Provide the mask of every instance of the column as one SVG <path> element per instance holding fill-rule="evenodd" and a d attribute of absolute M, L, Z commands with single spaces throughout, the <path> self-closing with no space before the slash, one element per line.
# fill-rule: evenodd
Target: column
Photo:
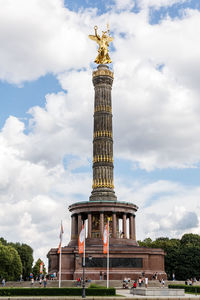
<path fill-rule="evenodd" d="M 92 213 L 88 213 L 88 238 L 91 238 L 91 236 L 92 224 L 91 219 L 92 221 L 91 214 Z"/>
<path fill-rule="evenodd" d="M 127 218 L 125 212 L 123 215 L 123 238 L 126 239 L 127 237 L 127 221 L 126 223 Z"/>
<path fill-rule="evenodd" d="M 75 239 L 76 235 L 76 217 L 77 216 L 73 215 L 71 217 L 71 239 Z"/>
<path fill-rule="evenodd" d="M 115 211 L 112 215 L 112 237 L 115 238 L 116 238 L 116 215 Z"/>
<path fill-rule="evenodd" d="M 130 215 L 129 220 L 129 233 L 130 239 L 134 239 L 133 230 L 134 232 L 133 228 L 134 230 L 133 225 L 133 215 Z"/>
<path fill-rule="evenodd" d="M 78 236 L 79 236 L 82 226 L 82 218 L 80 213 L 78 216 Z"/>
<path fill-rule="evenodd" d="M 100 214 L 100 236 L 103 237 L 104 225 L 104 214 L 102 211 Z"/>
<path fill-rule="evenodd" d="M 135 222 L 135 214 L 133 217 L 133 239 L 136 240 L 136 235 Z"/>

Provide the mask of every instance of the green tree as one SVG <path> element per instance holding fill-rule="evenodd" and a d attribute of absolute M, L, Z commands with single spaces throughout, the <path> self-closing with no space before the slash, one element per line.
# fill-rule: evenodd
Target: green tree
<path fill-rule="evenodd" d="M 151 238 L 148 238 L 144 239 L 144 241 L 138 241 L 139 246 L 144 247 L 151 247 L 152 243 L 152 239 Z"/>
<path fill-rule="evenodd" d="M 23 279 L 25 280 L 27 279 L 32 271 L 33 257 L 33 250 L 30 246 L 26 244 L 15 243 L 13 244 L 12 242 L 12 245 L 17 251 L 21 259 L 22 264 L 23 268 L 23 273 L 22 271 Z"/>
<path fill-rule="evenodd" d="M 187 246 L 181 248 L 178 257 L 177 255 L 178 267 L 176 271 L 176 275 L 179 280 L 184 280 L 196 277 L 196 278 L 200 278 L 200 247 L 191 246 L 187 247 Z"/>
<path fill-rule="evenodd" d="M 17 251 L 12 246 L 8 245 L 8 246 L 3 245 L 0 241 L 0 270 L 1 278 L 5 278 L 7 280 L 17 280 L 22 272 L 22 265 L 20 257 Z"/>
<path fill-rule="evenodd" d="M 184 234 L 181 239 L 180 242 L 182 247 L 189 247 L 193 246 L 196 247 L 200 247 L 200 236 L 198 234 L 194 234 L 190 233 L 191 234 Z"/>
<path fill-rule="evenodd" d="M 43 261 L 39 258 L 36 262 L 33 268 L 33 274 L 35 278 L 40 276 L 41 275 L 40 270 L 40 263 Z M 46 273 L 46 269 L 44 264 L 43 267 L 43 273 L 41 274 L 45 275 Z"/>

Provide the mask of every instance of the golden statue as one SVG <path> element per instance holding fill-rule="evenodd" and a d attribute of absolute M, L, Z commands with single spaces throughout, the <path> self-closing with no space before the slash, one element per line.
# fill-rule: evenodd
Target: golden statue
<path fill-rule="evenodd" d="M 108 51 L 109 53 L 108 46 L 109 48 L 109 43 L 113 41 L 114 38 L 112 37 L 110 37 L 109 29 L 109 25 L 107 23 L 107 31 L 102 31 L 102 37 L 100 37 L 97 33 L 97 31 L 98 27 L 96 26 L 94 27 L 95 33 L 95 35 L 89 35 L 89 38 L 97 42 L 99 46 L 98 52 L 98 56 L 96 58 L 94 62 L 98 64 L 108 64 L 112 62 L 109 56 Z"/>

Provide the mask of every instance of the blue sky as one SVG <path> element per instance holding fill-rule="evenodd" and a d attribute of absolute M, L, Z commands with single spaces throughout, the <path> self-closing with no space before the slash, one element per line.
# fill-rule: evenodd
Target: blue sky
<path fill-rule="evenodd" d="M 43 256 L 51 246 L 57 246 L 60 219 L 64 219 L 64 225 L 69 227 L 70 217 L 65 208 L 74 201 L 88 200 L 91 191 L 92 171 L 92 136 L 93 90 L 91 75 L 97 50 L 96 45 L 87 38 L 96 23 L 102 31 L 108 20 L 115 39 L 110 51 L 115 78 L 113 89 L 113 106 L 115 177 L 115 189 L 119 200 L 131 201 L 140 207 L 137 218 L 137 238 L 165 236 L 178 237 L 185 232 L 200 233 L 199 223 L 191 224 L 190 219 L 181 230 L 179 224 L 191 216 L 188 212 L 198 214 L 199 207 L 198 203 L 200 170 L 199 119 L 200 108 L 198 102 L 200 92 L 198 84 L 199 72 L 199 40 L 200 6 L 199 1 L 162 0 L 68 1 L 50 0 L 44 5 L 31 0 L 28 6 L 25 0 L 16 0 L 15 4 L 4 4 L 2 9 L 0 37 L 2 48 L 0 54 L 0 87 L 1 103 L 0 118 L 1 162 L 2 168 L 0 176 L 0 201 L 5 206 L 0 215 L 4 222 L 0 223 L 0 230 L 6 239 L 30 243 L 35 250 L 35 256 Z M 48 219 L 57 210 L 56 218 L 49 224 Z M 20 229 L 20 233 L 14 232 L 17 225 Z M 66 244 L 70 236 L 66 232 Z M 55 245 L 51 245 L 52 237 L 55 241 Z M 9 209 L 10 216 L 5 215 Z"/>

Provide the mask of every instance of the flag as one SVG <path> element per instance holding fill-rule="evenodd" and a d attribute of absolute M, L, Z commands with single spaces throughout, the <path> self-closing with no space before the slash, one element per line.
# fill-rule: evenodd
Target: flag
<path fill-rule="evenodd" d="M 64 231 L 63 229 L 62 220 L 61 222 L 61 228 L 59 237 L 60 239 L 59 245 L 57 253 L 59 254 L 61 249 L 62 240 Z"/>
<path fill-rule="evenodd" d="M 103 253 L 106 254 L 108 250 L 108 225 L 109 224 L 105 225 L 103 236 Z"/>
<path fill-rule="evenodd" d="M 85 238 L 85 229 L 83 224 L 81 231 L 79 235 L 79 254 L 84 252 L 84 248 Z"/>
<path fill-rule="evenodd" d="M 40 273 L 43 273 L 43 265 L 44 265 L 43 261 L 41 261 L 40 266 Z"/>

